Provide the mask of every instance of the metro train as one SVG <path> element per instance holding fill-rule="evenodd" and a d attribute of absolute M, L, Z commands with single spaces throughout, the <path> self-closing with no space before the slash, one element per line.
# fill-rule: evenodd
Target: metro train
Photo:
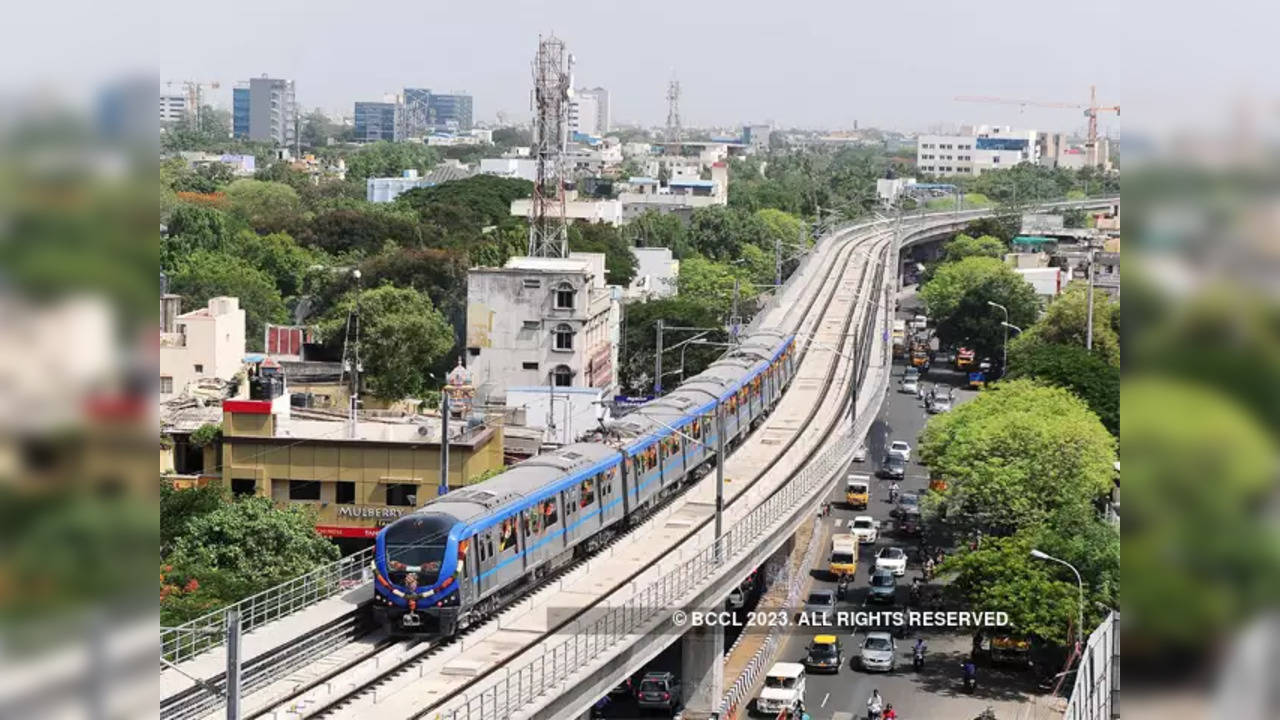
<path fill-rule="evenodd" d="M 726 447 L 738 442 L 773 409 L 795 372 L 795 335 L 763 329 L 747 336 L 730 352 L 666 396 L 649 402 L 583 441 L 523 461 L 491 479 L 438 497 L 378 532 L 375 549 L 375 617 L 392 635 L 451 635 L 497 611 L 549 573 L 596 550 L 622 530 L 642 520 L 662 500 L 715 467 L 716 411 L 722 412 Z"/>

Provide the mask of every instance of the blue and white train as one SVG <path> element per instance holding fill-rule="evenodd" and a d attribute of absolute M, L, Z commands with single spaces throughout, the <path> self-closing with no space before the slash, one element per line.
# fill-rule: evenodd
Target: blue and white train
<path fill-rule="evenodd" d="M 738 441 L 774 407 L 795 372 L 794 336 L 764 329 L 744 338 L 738 347 L 666 396 L 650 402 L 611 426 L 605 438 L 573 444 L 522 462 L 484 482 L 441 496 L 385 528 L 376 536 L 374 615 L 392 634 L 451 634 L 500 609 L 547 573 L 597 549 L 620 530 L 641 520 L 658 502 L 714 465 L 717 407 L 723 415 L 726 446 Z"/>

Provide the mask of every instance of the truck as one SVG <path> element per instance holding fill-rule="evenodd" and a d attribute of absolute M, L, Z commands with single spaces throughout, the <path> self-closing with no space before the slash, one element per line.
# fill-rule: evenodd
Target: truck
<path fill-rule="evenodd" d="M 800 663 L 778 662 L 771 667 L 765 677 L 764 686 L 755 704 L 755 712 L 775 717 L 784 711 L 790 712 L 796 709 L 805 696 L 806 677 L 804 665 Z"/>
<path fill-rule="evenodd" d="M 892 333 L 892 340 L 893 356 L 896 358 L 904 358 L 906 355 L 907 344 L 906 333 L 906 321 L 902 319 L 898 319 L 894 321 Z"/>
<path fill-rule="evenodd" d="M 856 536 L 851 534 L 838 534 L 832 536 L 832 548 L 829 563 L 829 570 L 833 577 L 852 576 L 856 574 L 858 551 L 858 540 Z"/>

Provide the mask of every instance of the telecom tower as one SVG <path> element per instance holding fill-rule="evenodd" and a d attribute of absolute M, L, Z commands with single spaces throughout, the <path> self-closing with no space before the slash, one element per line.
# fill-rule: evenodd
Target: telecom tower
<path fill-rule="evenodd" d="M 680 87 L 679 81 L 673 78 L 669 83 L 666 98 L 668 102 L 668 113 L 666 127 L 666 142 L 680 142 L 681 124 L 679 109 Z"/>
<path fill-rule="evenodd" d="M 565 156 L 568 137 L 568 117 L 571 97 L 573 56 L 566 52 L 564 42 L 553 35 L 546 38 L 540 36 L 538 53 L 533 63 L 534 90 L 532 99 L 534 114 L 533 142 L 536 161 L 536 178 L 532 197 L 528 254 L 534 257 L 564 257 L 568 254 L 565 197 Z"/>

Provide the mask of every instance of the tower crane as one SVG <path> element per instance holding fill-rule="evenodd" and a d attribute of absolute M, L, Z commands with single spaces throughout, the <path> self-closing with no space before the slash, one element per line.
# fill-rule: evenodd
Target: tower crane
<path fill-rule="evenodd" d="M 218 80 L 206 82 L 191 80 L 183 81 L 166 81 L 165 85 L 170 87 L 178 85 L 182 86 L 186 97 L 186 101 L 189 111 L 194 119 L 196 128 L 201 128 L 200 117 L 203 100 L 203 88 L 218 89 L 222 85 Z"/>
<path fill-rule="evenodd" d="M 955 101 L 1000 104 L 1063 109 L 1081 109 L 1088 120 L 1088 131 L 1086 145 L 1087 156 L 1091 163 L 1096 164 L 1098 156 L 1096 151 L 1098 138 L 1097 125 L 1098 113 L 1113 112 L 1118 116 L 1120 115 L 1120 105 L 1104 106 L 1099 105 L 1096 99 L 1096 86 L 1090 85 L 1090 100 L 1088 104 L 1021 100 L 982 96 L 956 96 Z"/>

